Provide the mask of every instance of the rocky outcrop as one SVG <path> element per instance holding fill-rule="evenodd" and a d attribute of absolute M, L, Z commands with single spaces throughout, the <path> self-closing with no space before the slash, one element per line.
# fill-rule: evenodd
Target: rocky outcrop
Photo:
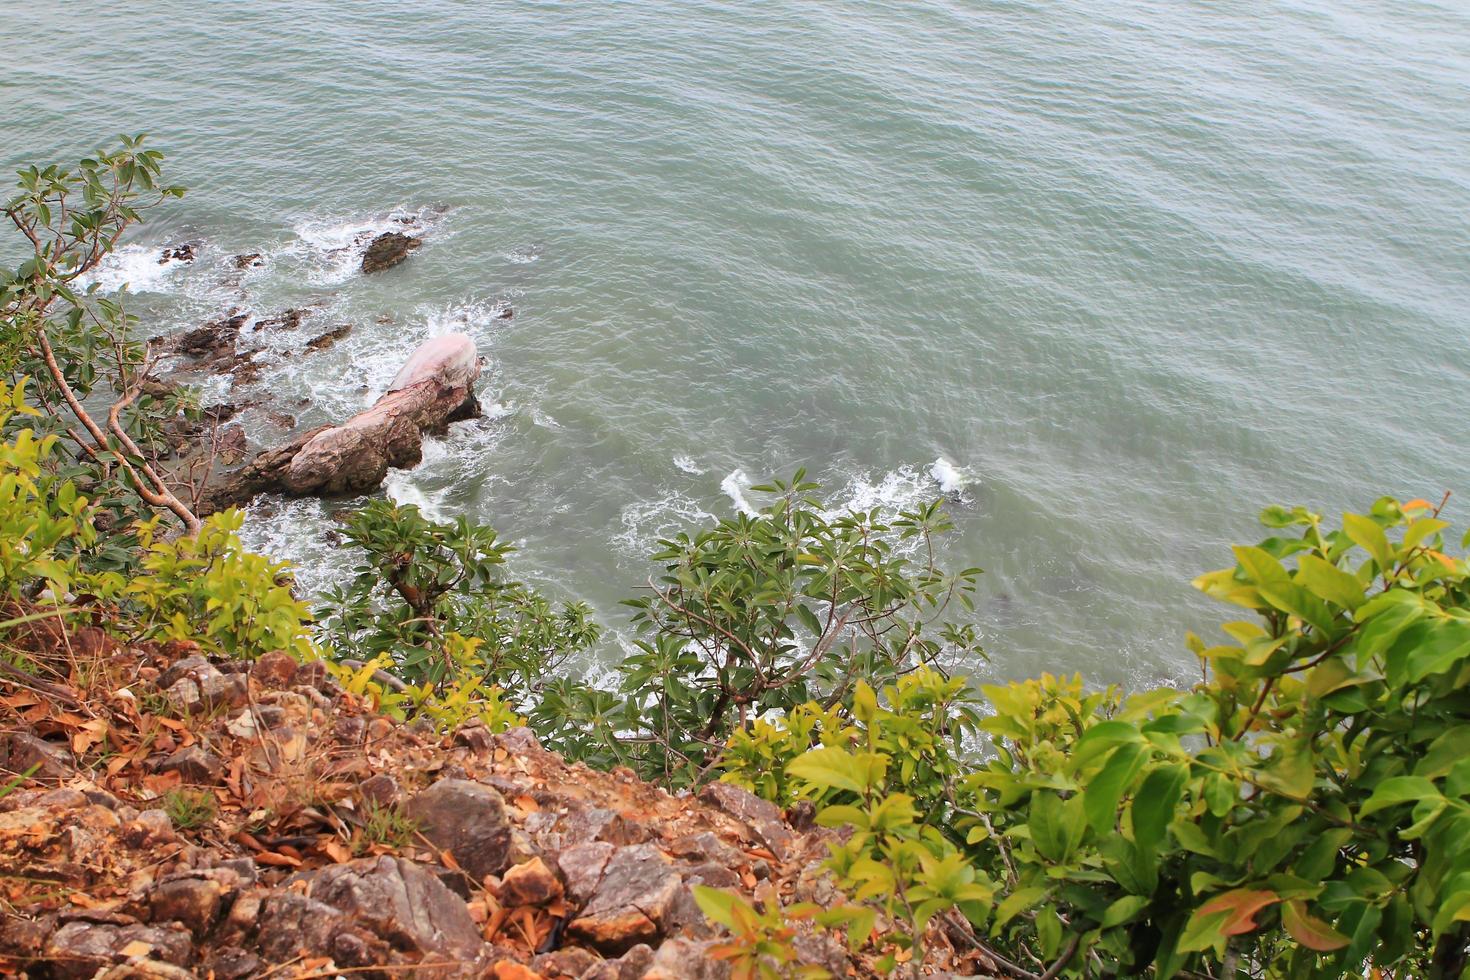
<path fill-rule="evenodd" d="M 473 388 L 481 368 L 473 341 L 465 334 L 452 334 L 427 340 L 409 359 L 388 390 L 374 405 L 340 425 L 315 428 L 301 434 L 285 445 L 262 452 L 240 469 L 222 474 L 205 493 L 198 510 L 203 514 L 245 502 L 261 492 L 277 492 L 292 496 L 336 496 L 362 493 L 379 486 L 390 468 L 409 468 L 420 461 L 423 436 L 443 432 L 449 423 L 479 414 Z"/>
<path fill-rule="evenodd" d="M 79 689 L 70 708 L 0 680 L 0 701 L 11 729 L 0 764 L 14 767 L 42 753 L 57 763 L 0 800 L 0 874 L 7 915 L 0 917 L 0 975 L 189 977 L 326 976 L 614 980 L 726 979 L 731 968 L 719 955 L 722 931 L 703 917 L 692 891 L 698 885 L 732 890 L 754 904 L 841 901 L 822 867 L 833 831 L 793 828 L 781 810 L 725 783 L 676 797 L 622 770 L 606 773 L 567 763 L 523 728 L 494 733 L 477 724 L 440 735 L 374 714 L 369 703 L 343 690 L 320 663 L 302 664 L 277 651 L 250 665 L 206 658 L 185 640 L 161 646 L 96 647 L 107 687 L 94 697 Z M 840 977 L 872 977 L 883 948 L 849 951 L 844 942 L 792 917 L 798 959 Z M 961 923 L 944 922 L 929 931 L 927 973 L 984 973 Z M 178 793 L 207 799 L 209 806 L 176 824 Z"/>
<path fill-rule="evenodd" d="M 362 256 L 361 268 L 364 273 L 371 273 L 390 268 L 404 261 L 411 252 L 422 245 L 422 239 L 414 237 L 398 232 L 386 232 L 375 237 L 368 245 Z"/>

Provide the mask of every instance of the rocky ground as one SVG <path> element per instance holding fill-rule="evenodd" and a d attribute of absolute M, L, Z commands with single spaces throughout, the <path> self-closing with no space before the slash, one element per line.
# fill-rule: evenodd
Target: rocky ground
<path fill-rule="evenodd" d="M 716 928 L 702 916 L 690 889 L 697 884 L 732 890 L 757 904 L 831 903 L 837 896 L 820 867 L 828 834 L 727 783 L 709 786 L 697 796 L 673 796 L 623 771 L 604 773 L 565 763 L 522 728 L 498 734 L 473 726 L 443 736 L 375 714 L 363 700 L 343 691 L 319 664 L 302 667 L 283 653 L 251 663 L 209 661 L 186 643 L 116 647 L 99 628 L 62 636 L 36 634 L 70 664 L 67 686 L 0 673 L 0 772 L 34 773 L 0 800 L 0 970 L 31 977 L 494 977 L 500 980 L 576 977 L 592 980 L 729 976 Z M 868 976 L 879 949 L 849 955 L 844 943 L 800 926 L 792 942 L 801 960 L 842 976 Z M 979 973 L 960 924 L 931 929 L 931 973 Z"/>

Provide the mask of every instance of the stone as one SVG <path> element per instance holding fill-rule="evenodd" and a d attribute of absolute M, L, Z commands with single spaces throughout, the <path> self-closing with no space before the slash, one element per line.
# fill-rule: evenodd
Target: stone
<path fill-rule="evenodd" d="M 201 367 L 225 367 L 236 358 L 239 334 L 242 328 L 250 319 L 249 314 L 235 314 L 225 319 L 212 321 L 178 336 L 173 342 L 174 349 L 189 358 L 202 362 Z"/>
<path fill-rule="evenodd" d="M 407 468 L 420 462 L 424 435 L 442 433 L 451 422 L 474 416 L 480 410 L 472 389 L 482 367 L 473 340 L 462 333 L 430 338 L 415 351 L 388 390 L 373 405 L 339 425 L 323 426 L 299 433 L 287 444 L 263 451 L 241 467 L 216 476 L 199 499 L 197 512 L 205 514 L 243 503 L 265 491 L 293 495 L 342 496 L 362 493 L 379 487 L 390 468 Z"/>
<path fill-rule="evenodd" d="M 264 266 L 265 262 L 261 253 L 247 253 L 234 256 L 232 260 L 235 268 L 240 269 L 255 268 Z"/>
<path fill-rule="evenodd" d="M 330 949 L 332 937 L 341 929 L 345 916 L 332 906 L 297 893 L 278 891 L 269 895 L 260 906 L 258 912 L 258 934 L 253 948 L 269 962 L 278 963 L 289 961 L 304 955 L 321 955 Z"/>
<path fill-rule="evenodd" d="M 782 812 L 773 804 L 731 783 L 715 782 L 706 786 L 699 796 L 701 800 L 740 821 L 749 829 L 754 839 L 765 846 L 780 860 L 786 860 L 793 855 L 794 835 L 785 824 Z"/>
<path fill-rule="evenodd" d="M 160 689 L 167 689 L 181 679 L 186 678 L 197 681 L 203 677 L 217 675 L 221 673 L 202 654 L 186 655 L 172 663 L 157 679 L 156 686 Z"/>
<path fill-rule="evenodd" d="M 697 942 L 675 937 L 666 941 L 660 946 L 643 976 L 643 980 L 728 980 L 731 974 L 730 964 L 711 955 L 710 948 L 714 944 L 710 942 Z"/>
<path fill-rule="evenodd" d="M 251 677 L 261 688 L 269 690 L 281 690 L 289 687 L 297 675 L 300 666 L 296 659 L 282 649 L 265 653 L 255 661 L 251 669 Z"/>
<path fill-rule="evenodd" d="M 397 803 L 400 795 L 400 789 L 397 780 L 391 775 L 387 773 L 378 773 L 359 784 L 359 794 L 364 801 L 380 807 L 390 807 Z"/>
<path fill-rule="evenodd" d="M 301 308 L 291 308 L 275 315 L 257 320 L 253 326 L 253 331 L 274 330 L 297 330 L 304 319 L 312 314 L 313 310 Z"/>
<path fill-rule="evenodd" d="M 170 755 L 159 767 L 162 772 L 178 772 L 183 780 L 187 783 L 206 785 L 217 782 L 223 771 L 223 763 L 218 757 L 196 744 L 179 750 Z"/>
<path fill-rule="evenodd" d="M 503 798 L 493 789 L 467 780 L 442 779 L 409 800 L 404 809 L 406 815 L 417 822 L 420 831 L 433 845 L 450 851 L 459 867 L 479 881 L 488 875 L 498 875 L 507 868 L 511 843 L 510 829 Z"/>
<path fill-rule="evenodd" d="M 212 927 L 219 916 L 223 899 L 229 890 L 219 878 L 197 877 L 186 877 L 159 883 L 148 897 L 153 922 L 176 921 L 189 929 L 196 938 L 202 938 Z"/>
<path fill-rule="evenodd" d="M 409 253 L 422 245 L 422 240 L 399 232 L 386 232 L 379 235 L 369 243 L 362 257 L 361 268 L 364 273 L 371 273 L 383 270 L 399 264 L 407 258 Z"/>
<path fill-rule="evenodd" d="M 306 883 L 306 897 L 329 906 L 371 930 L 395 948 L 423 955 L 447 956 L 459 962 L 475 960 L 482 953 L 483 941 L 465 903 L 426 869 L 409 860 L 385 856 L 335 865 L 292 878 Z"/>
<path fill-rule="evenodd" d="M 605 961 L 592 952 L 581 948 L 571 947 L 536 956 L 532 961 L 531 967 L 542 975 L 550 978 L 565 977 L 579 977 L 589 969 Z"/>
<path fill-rule="evenodd" d="M 654 950 L 646 944 L 639 944 L 630 949 L 616 962 L 617 968 L 617 980 L 640 980 L 651 964 L 655 955 Z"/>
<path fill-rule="evenodd" d="M 616 847 L 607 842 L 592 842 L 572 846 L 561 851 L 556 857 L 557 865 L 566 884 L 566 892 L 573 902 L 581 904 L 589 900 L 601 882 L 604 870 Z"/>
<path fill-rule="evenodd" d="M 207 975 L 211 975 L 217 980 L 239 980 L 260 974 L 263 964 L 258 956 L 238 946 L 227 946 L 216 950 L 203 962 Z"/>
<path fill-rule="evenodd" d="M 134 818 L 123 824 L 121 838 L 126 846 L 139 849 L 176 842 L 177 836 L 171 819 L 163 809 L 149 809 L 141 812 Z"/>
<path fill-rule="evenodd" d="M 202 247 L 203 242 L 187 242 L 171 247 L 166 247 L 162 250 L 159 260 L 159 265 L 175 262 L 191 263 L 196 259 L 199 248 Z"/>
<path fill-rule="evenodd" d="M 186 677 L 180 679 L 165 689 L 164 694 L 166 698 L 179 713 L 188 714 L 202 709 L 203 701 L 199 686 L 194 680 Z"/>
<path fill-rule="evenodd" d="M 248 678 L 243 674 L 223 674 L 215 673 L 201 678 L 198 682 L 201 703 L 206 709 L 221 708 L 237 708 L 247 703 L 249 699 Z"/>
<path fill-rule="evenodd" d="M 659 937 L 683 887 L 680 876 L 672 869 L 670 859 L 654 845 L 642 844 L 617 848 L 603 870 L 602 880 L 579 915 L 567 925 L 567 936 L 607 954 L 622 953 L 638 943 L 649 942 Z"/>
<path fill-rule="evenodd" d="M 63 746 L 45 740 L 25 732 L 0 733 L 0 769 L 11 774 L 22 774 L 34 769 L 31 778 L 49 780 L 56 780 L 68 777 L 76 770 L 72 754 Z"/>
<path fill-rule="evenodd" d="M 722 840 L 712 832 L 704 831 L 699 833 L 688 835 L 673 842 L 669 847 L 670 854 L 699 863 L 710 862 L 733 868 L 746 860 L 743 852 Z"/>
<path fill-rule="evenodd" d="M 499 899 L 504 906 L 535 906 L 546 905 L 561 899 L 564 893 L 563 884 L 538 856 L 513 867 L 504 873 L 499 891 Z"/>
<path fill-rule="evenodd" d="M 227 466 L 233 465 L 243 459 L 247 452 L 248 446 L 244 429 L 239 425 L 230 425 L 220 430 L 214 442 L 214 447 L 219 456 L 220 462 Z"/>
<path fill-rule="evenodd" d="M 25 918 L 19 915 L 7 915 L 0 918 L 0 950 L 6 950 L 10 955 L 18 957 L 32 957 L 39 956 L 44 948 L 47 940 L 58 925 L 53 915 L 35 919 Z"/>
<path fill-rule="evenodd" d="M 193 945 L 187 932 L 182 927 L 172 928 L 73 921 L 60 926 L 47 940 L 42 956 L 50 960 L 51 976 L 65 980 L 89 978 L 108 965 L 125 962 L 136 957 L 143 957 L 181 967 L 189 967 L 193 960 Z"/>
<path fill-rule="evenodd" d="M 352 332 L 354 326 L 349 323 L 340 325 L 312 339 L 306 343 L 306 349 L 312 351 L 318 351 L 330 348 L 339 340 L 344 338 Z"/>

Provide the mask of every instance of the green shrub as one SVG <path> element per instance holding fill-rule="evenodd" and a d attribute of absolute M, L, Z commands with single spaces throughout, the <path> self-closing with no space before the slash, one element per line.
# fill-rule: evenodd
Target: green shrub
<path fill-rule="evenodd" d="M 635 735 L 633 756 L 642 770 L 676 784 L 699 781 L 719 762 L 723 743 L 733 732 L 751 727 L 765 711 L 788 711 L 814 698 L 823 709 L 849 704 L 859 680 L 880 685 L 942 658 L 968 663 L 983 655 L 973 628 L 944 619 L 953 601 L 968 607 L 979 568 L 947 574 L 937 564 L 933 540 L 953 527 L 936 502 L 887 520 L 881 512 L 832 514 L 811 494 L 819 488 L 798 472 L 791 482 L 753 488 L 774 498 L 757 517 L 738 515 L 692 537 L 684 534 L 663 542 L 653 560 L 664 565 L 662 576 L 648 579 L 647 595 L 628 601 L 643 637 L 622 666 L 622 693 L 628 698 L 621 724 Z"/>
<path fill-rule="evenodd" d="M 727 776 L 780 800 L 794 793 L 819 802 L 819 823 L 852 828 L 852 837 L 834 848 L 829 866 L 853 896 L 912 926 L 902 940 L 920 942 L 925 916 L 956 907 L 969 916 L 990 956 L 1024 976 L 1023 963 L 1040 963 L 1048 975 L 1334 977 L 1374 970 L 1387 977 L 1460 977 L 1470 952 L 1470 655 L 1470 608 L 1466 563 L 1444 552 L 1445 523 L 1427 503 L 1383 500 L 1366 515 L 1347 514 L 1336 531 L 1305 510 L 1268 509 L 1262 520 L 1279 533 L 1255 547 L 1236 548 L 1236 566 L 1199 578 L 1202 591 L 1253 611 L 1258 620 L 1226 623 L 1227 644 L 1189 643 L 1207 668 L 1207 679 L 1189 692 L 1154 690 L 1123 699 L 1116 690 L 1086 691 L 1080 680 L 1051 678 L 983 689 L 995 712 L 979 723 L 990 749 L 976 766 L 957 765 L 953 751 L 914 753 L 915 737 L 890 731 L 896 721 L 909 732 L 934 733 L 935 717 L 892 688 L 879 708 L 865 693 L 845 719 L 828 719 L 815 704 L 731 738 Z M 793 746 L 821 743 L 792 758 Z M 785 764 L 774 778 L 760 767 Z"/>
<path fill-rule="evenodd" d="M 292 595 L 289 565 L 246 551 L 236 535 L 244 516 L 232 509 L 209 517 L 196 535 L 168 539 L 157 536 L 157 519 L 140 524 L 138 535 L 143 554 L 140 573 L 127 581 L 120 593 L 138 608 L 137 629 L 141 638 L 191 639 L 228 656 L 251 659 L 271 650 L 285 650 L 306 661 L 317 657 L 308 629 L 310 618 L 307 608 Z"/>
<path fill-rule="evenodd" d="M 502 693 L 513 702 L 533 698 L 547 679 L 595 642 L 600 633 L 584 603 L 569 603 L 558 608 L 537 591 L 500 575 L 511 546 L 498 542 L 495 530 L 460 517 L 449 523 L 430 522 L 416 507 L 377 499 L 356 512 L 349 520 L 346 538 L 366 556 L 351 585 L 328 594 L 322 612 L 322 638 L 333 646 L 338 658 L 370 663 L 402 679 L 412 690 L 401 693 L 420 706 L 437 699 L 447 722 L 457 716 L 448 706 L 475 699 L 482 690 L 498 707 Z"/>

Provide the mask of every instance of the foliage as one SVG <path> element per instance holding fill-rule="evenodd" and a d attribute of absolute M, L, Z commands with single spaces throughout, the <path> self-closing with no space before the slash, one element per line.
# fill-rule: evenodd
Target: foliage
<path fill-rule="evenodd" d="M 126 313 L 121 297 L 107 298 L 86 284 L 90 273 L 116 246 L 124 231 L 152 207 L 183 194 L 183 189 L 160 183 L 161 152 L 143 147 L 145 137 L 123 137 L 117 150 L 101 151 L 72 168 L 31 166 L 18 172 L 18 193 L 3 204 L 4 212 L 23 238 L 29 257 L 13 270 L 0 270 L 0 374 L 38 378 L 36 394 L 44 411 L 37 423 L 46 435 L 65 435 L 79 454 L 75 462 L 55 459 L 58 475 L 75 480 L 114 515 L 107 527 L 126 528 L 140 508 L 166 508 L 192 529 L 197 522 L 155 466 L 161 424 L 176 414 L 190 396 L 148 383 L 154 363 L 136 336 L 136 319 Z M 125 538 L 114 548 L 99 550 L 89 558 L 101 567 L 126 560 L 133 543 Z"/>
<path fill-rule="evenodd" d="M 121 584 L 121 594 L 140 609 L 136 627 L 143 638 L 192 639 L 229 656 L 250 659 L 273 650 L 285 650 L 304 660 L 316 659 L 308 631 L 309 612 L 291 593 L 288 565 L 245 551 L 237 535 L 244 516 L 232 509 L 209 517 L 197 535 L 168 539 L 157 536 L 157 518 L 139 526 L 138 535 L 143 551 L 140 574 Z"/>
<path fill-rule="evenodd" d="M 965 774 L 939 756 L 914 761 L 913 775 L 893 781 L 894 744 L 880 741 L 890 713 L 909 713 L 897 691 L 886 691 L 887 710 L 861 701 L 853 734 L 832 738 L 828 724 L 811 725 L 812 705 L 775 728 L 822 743 L 792 759 L 787 748 L 757 757 L 733 738 L 729 776 L 778 797 L 792 789 L 820 802 L 819 822 L 854 830 L 828 864 L 857 900 L 875 900 L 887 914 L 912 911 L 913 939 L 922 935 L 921 911 L 959 907 L 983 933 L 985 950 L 1015 976 L 1035 975 L 1019 963 L 1041 963 L 1047 975 L 1334 977 L 1372 969 L 1384 976 L 1459 977 L 1470 945 L 1470 853 L 1461 844 L 1470 830 L 1470 620 L 1465 561 L 1444 553 L 1445 523 L 1427 503 L 1382 500 L 1366 515 L 1347 514 L 1337 531 L 1306 510 L 1269 509 L 1262 519 L 1280 534 L 1236 551 L 1236 567 L 1200 577 L 1203 591 L 1256 612 L 1260 621 L 1226 623 L 1227 644 L 1190 643 L 1207 667 L 1207 679 L 1190 692 L 1150 691 L 1124 699 L 1115 690 L 1087 691 L 1079 679 L 1051 678 L 984 689 L 996 712 L 980 723 L 992 746 L 984 764 Z M 933 788 L 917 800 L 895 786 L 944 786 L 945 817 L 932 821 Z M 759 757 L 785 763 L 784 780 L 752 780 Z M 761 744 L 785 744 L 767 732 Z"/>
<path fill-rule="evenodd" d="M 74 482 L 56 479 L 47 468 L 57 440 L 54 435 L 38 435 L 32 427 L 16 429 L 12 441 L 0 443 L 0 594 L 14 602 L 34 598 L 44 587 L 54 598 L 66 595 L 78 574 L 76 553 L 94 543 L 96 535 L 89 514 L 89 501 L 77 492 Z M 25 379 L 12 388 L 0 379 L 0 431 L 6 430 L 14 417 L 33 419 L 40 414 L 25 403 Z"/>
<path fill-rule="evenodd" d="M 177 828 L 187 830 L 203 826 L 212 822 L 217 814 L 217 803 L 213 793 L 205 789 L 197 789 L 175 788 L 164 793 L 162 799 L 163 809 Z"/>
<path fill-rule="evenodd" d="M 754 488 L 775 498 L 758 516 L 737 515 L 700 534 L 663 541 L 653 560 L 664 563 L 664 575 L 648 581 L 648 595 L 628 601 L 643 636 L 622 666 L 622 692 L 630 697 L 622 722 L 640 738 L 633 757 L 642 770 L 676 784 L 696 781 L 717 762 L 725 739 L 769 711 L 788 711 L 812 699 L 825 709 L 848 704 L 859 679 L 881 684 L 946 656 L 971 663 L 982 654 L 973 627 L 943 620 L 952 600 L 968 606 L 979 568 L 947 574 L 935 564 L 934 538 L 952 527 L 937 502 L 886 520 L 879 510 L 830 514 L 811 494 L 819 488 L 799 471 L 792 480 Z"/>
<path fill-rule="evenodd" d="M 600 634 L 585 604 L 571 602 L 556 609 L 546 597 L 521 583 L 501 578 L 500 571 L 513 547 L 498 541 L 494 529 L 459 518 L 444 524 L 426 519 L 417 507 L 377 499 L 351 516 L 345 537 L 367 557 L 350 586 L 328 595 L 323 612 L 324 628 L 340 656 L 373 662 L 420 690 L 437 691 L 466 680 L 508 692 L 514 699 L 525 699 L 572 656 L 586 651 Z"/>
<path fill-rule="evenodd" d="M 734 893 L 697 885 L 692 890 L 697 903 L 710 920 L 725 927 L 730 933 L 730 941 L 710 947 L 710 956 L 729 963 L 731 980 L 775 980 L 788 977 L 800 980 L 826 980 L 831 974 L 821 967 L 800 964 L 792 942 L 797 933 L 790 920 L 811 917 L 818 910 L 813 906 L 789 906 L 784 908 L 775 902 L 761 910 Z"/>

